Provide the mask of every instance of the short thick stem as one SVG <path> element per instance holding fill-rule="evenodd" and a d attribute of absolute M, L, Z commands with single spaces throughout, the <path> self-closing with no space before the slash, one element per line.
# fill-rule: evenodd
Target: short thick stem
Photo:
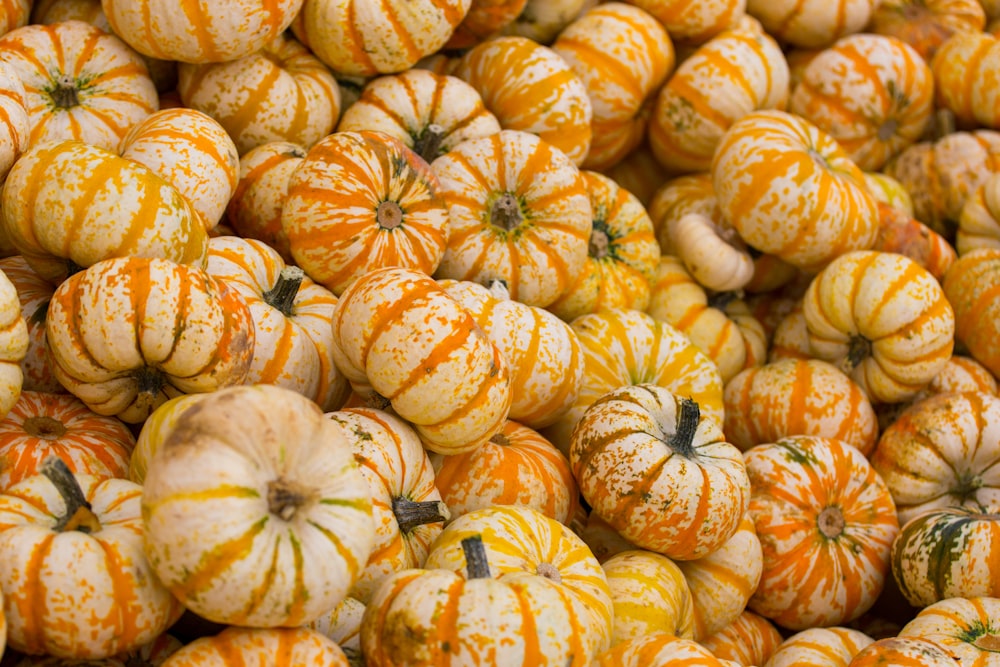
<path fill-rule="evenodd" d="M 484 578 L 490 578 L 491 576 L 486 552 L 481 535 L 473 535 L 462 540 L 461 543 L 466 562 L 467 579 Z"/>
<path fill-rule="evenodd" d="M 522 223 L 523 218 L 517 198 L 512 193 L 505 193 L 494 201 L 490 211 L 490 220 L 492 224 L 507 231 L 517 228 Z"/>
<path fill-rule="evenodd" d="M 864 337 L 860 335 L 856 335 L 851 337 L 847 356 L 844 362 L 848 373 L 861 364 L 871 353 L 871 343 Z"/>
<path fill-rule="evenodd" d="M 845 521 L 841 510 L 836 507 L 826 507 L 819 515 L 817 521 L 818 528 L 823 536 L 829 539 L 834 539 L 838 537 L 843 533 L 845 526 Z"/>
<path fill-rule="evenodd" d="M 134 402 L 136 407 L 141 411 L 147 413 L 151 413 L 156 404 L 156 400 L 165 383 L 162 372 L 149 366 L 145 366 L 135 371 L 135 376 L 137 383 L 137 394 Z"/>
<path fill-rule="evenodd" d="M 536 569 L 536 574 L 551 580 L 557 583 L 562 583 L 561 575 L 557 567 L 550 563 L 545 562 L 543 563 L 539 563 Z"/>
<path fill-rule="evenodd" d="M 50 456 L 44 460 L 40 468 L 40 473 L 49 479 L 56 488 L 65 503 L 65 513 L 58 518 L 54 530 L 58 532 L 67 532 L 73 530 L 89 533 L 99 532 L 101 526 L 75 477 L 63 460 L 55 456 Z"/>
<path fill-rule="evenodd" d="M 305 275 L 304 270 L 297 266 L 287 266 L 282 269 L 274 286 L 262 295 L 265 302 L 289 318 L 293 314 L 295 300 Z"/>
<path fill-rule="evenodd" d="M 46 415 L 35 415 L 24 420 L 22 427 L 24 431 L 33 437 L 49 440 L 56 440 L 63 436 L 67 430 L 65 426 L 61 421 Z"/>
<path fill-rule="evenodd" d="M 1000 635 L 992 633 L 987 633 L 976 639 L 973 643 L 976 647 L 982 650 L 996 653 L 1000 653 Z"/>
<path fill-rule="evenodd" d="M 50 93 L 54 105 L 59 108 L 64 109 L 69 109 L 80 105 L 79 92 L 75 78 L 68 74 L 63 74 L 58 79 L 55 86 Z"/>
<path fill-rule="evenodd" d="M 697 402 L 689 398 L 679 397 L 677 401 L 677 418 L 675 431 L 666 442 L 673 450 L 686 457 L 691 457 L 695 454 L 694 439 L 700 420 L 700 408 Z"/>
<path fill-rule="evenodd" d="M 501 446 L 509 446 L 511 443 L 510 439 L 503 433 L 499 432 L 492 436 L 489 441 L 493 444 Z"/>
<path fill-rule="evenodd" d="M 286 521 L 291 521 L 299 509 L 311 501 L 312 494 L 306 489 L 296 483 L 279 478 L 270 482 L 268 486 L 267 500 L 270 513 L 275 515 Z"/>
<path fill-rule="evenodd" d="M 413 501 L 401 496 L 392 499 L 392 509 L 401 533 L 407 533 L 420 526 L 432 523 L 444 522 L 450 518 L 450 512 L 443 501 Z"/>
<path fill-rule="evenodd" d="M 388 200 L 380 203 L 376 210 L 376 222 L 382 229 L 391 230 L 398 228 L 403 223 L 403 211 L 401 207 L 397 202 Z"/>
<path fill-rule="evenodd" d="M 723 310 L 731 303 L 743 297 L 743 295 L 740 290 L 728 290 L 726 291 L 718 292 L 711 295 L 707 301 L 707 305 L 718 310 Z"/>
<path fill-rule="evenodd" d="M 588 247 L 590 256 L 596 259 L 602 259 L 608 255 L 610 251 L 610 239 L 607 233 L 600 229 L 594 228 L 591 234 Z"/>
<path fill-rule="evenodd" d="M 414 151 L 429 163 L 438 157 L 443 140 L 447 134 L 445 130 L 440 124 L 432 123 L 425 127 L 419 138 L 414 141 Z"/>

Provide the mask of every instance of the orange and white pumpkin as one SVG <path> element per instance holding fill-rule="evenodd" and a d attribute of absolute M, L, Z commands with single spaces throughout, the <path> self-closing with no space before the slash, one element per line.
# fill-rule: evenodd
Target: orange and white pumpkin
<path fill-rule="evenodd" d="M 16 287 L 4 273 L 0 270 L 0 418 L 11 410 L 16 403 L 22 390 L 24 377 L 21 364 L 27 353 L 29 345 L 29 332 L 21 308 Z"/>
<path fill-rule="evenodd" d="M 766 31 L 783 42 L 803 48 L 825 48 L 844 36 L 862 31 L 868 23 L 880 0 L 747 0 L 747 13 L 759 20 Z"/>
<path fill-rule="evenodd" d="M 934 80 L 934 88 L 937 105 L 953 112 L 957 124 L 961 126 L 1000 129 L 1000 97 L 997 92 L 1000 81 L 997 77 L 996 66 L 1000 58 L 1000 39 L 988 33 L 976 31 L 962 31 L 948 38 L 936 52 L 931 62 Z"/>
<path fill-rule="evenodd" d="M 16 69 L 0 59 L 0 183 L 4 180 L 13 164 L 28 146 L 31 123 L 26 104 L 26 90 Z"/>
<path fill-rule="evenodd" d="M 612 636 L 612 646 L 636 638 L 659 632 L 665 632 L 678 637 L 688 639 L 693 638 L 693 612 L 691 592 L 683 574 L 677 565 L 666 556 L 646 550 L 630 550 L 616 554 L 602 563 L 608 582 L 614 608 L 614 630 Z"/>
<path fill-rule="evenodd" d="M 350 663 L 345 653 L 336 643 L 319 632 L 308 628 L 254 628 L 230 626 L 213 636 L 202 636 L 186 645 L 162 662 L 160 667 L 185 667 L 195 665 L 212 665 L 237 664 L 276 667 L 296 667 L 310 665 L 329 667 L 349 667 Z"/>
<path fill-rule="evenodd" d="M 49 281 L 42 278 L 30 267 L 21 254 L 0 259 L 0 269 L 11 283 L 16 291 L 29 338 L 28 347 L 20 364 L 23 377 L 22 386 L 23 390 L 56 393 L 65 393 L 65 389 L 54 377 L 49 359 L 45 333 L 45 322 L 50 301 L 55 288 Z"/>

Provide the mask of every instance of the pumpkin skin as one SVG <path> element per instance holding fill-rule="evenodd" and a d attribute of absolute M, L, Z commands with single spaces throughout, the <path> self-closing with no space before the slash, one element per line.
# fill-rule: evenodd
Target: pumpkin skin
<path fill-rule="evenodd" d="M 343 650 L 332 640 L 313 630 L 306 628 L 257 628 L 229 627 L 221 631 L 218 635 L 199 638 L 172 654 L 160 667 L 224 667 L 235 663 L 248 667 L 295 667 L 299 666 L 330 667 L 349 667 L 349 662 Z"/>
<path fill-rule="evenodd" d="M 45 325 L 53 371 L 59 382 L 97 414 L 114 415 L 129 423 L 140 423 L 160 404 L 181 393 L 210 392 L 245 380 L 254 351 L 253 324 L 244 298 L 202 270 L 159 259 L 128 257 L 103 261 L 66 279 L 54 292 Z"/>
<path fill-rule="evenodd" d="M 305 46 L 288 34 L 278 34 L 253 52 L 236 60 L 207 64 L 183 64 L 178 67 L 178 92 L 184 105 L 202 112 L 216 119 L 232 138 L 240 156 L 258 146 L 274 141 L 285 141 L 309 147 L 333 131 L 339 117 L 342 105 L 340 89 L 332 74 Z"/>
<path fill-rule="evenodd" d="M 744 451 L 758 444 L 769 443 L 790 435 L 812 435 L 838 439 L 854 446 L 867 456 L 875 447 L 879 433 L 878 421 L 871 403 L 859 386 L 833 365 L 817 359 L 784 359 L 743 371 L 726 384 L 724 392 L 725 423 L 724 428 L 728 441 Z"/>
<path fill-rule="evenodd" d="M 698 667 L 722 667 L 727 664 L 716 658 L 706 649 L 692 640 L 677 637 L 665 632 L 658 632 L 641 636 L 619 644 L 607 651 L 600 654 L 593 663 L 594 667 L 680 667 L 688 665 L 698 665 Z"/>
<path fill-rule="evenodd" d="M 434 53 L 441 48 L 468 13 L 472 0 L 420 0 L 416 2 L 393 0 L 387 3 L 376 3 L 371 0 L 305 0 L 292 27 L 295 34 L 322 61 L 337 74 L 362 77 L 406 71 L 424 57 Z"/>
<path fill-rule="evenodd" d="M 813 356 L 832 363 L 850 376 L 873 402 L 898 402 L 910 399 L 939 373 L 951 356 L 955 342 L 956 316 L 941 285 L 926 269 L 904 255 L 874 251 L 854 251 L 836 258 L 812 280 L 803 298 L 803 312 L 808 332 L 809 346 Z"/>
<path fill-rule="evenodd" d="M 898 38 L 916 50 L 926 62 L 930 63 L 939 47 L 953 34 L 966 31 L 979 32 L 984 31 L 986 20 L 983 5 L 977 0 L 883 0 L 872 14 L 869 30 L 877 34 Z"/>
<path fill-rule="evenodd" d="M 474 451 L 450 456 L 431 455 L 435 471 L 434 483 L 453 517 L 495 505 L 518 505 L 527 506 L 565 525 L 569 525 L 578 504 L 579 492 L 568 461 L 564 455 L 536 431 L 509 419 L 503 429 Z"/>
<path fill-rule="evenodd" d="M 144 553 L 140 499 L 144 489 L 126 479 L 101 479 L 83 474 L 75 479 L 62 463 L 61 472 L 31 476 L 0 494 L 0 551 L 3 555 L 0 579 L 8 628 L 8 645 L 30 655 L 46 654 L 66 658 L 107 658 L 138 647 L 162 634 L 181 615 L 182 607 L 156 578 Z M 72 495 L 76 483 L 78 495 Z"/>
<path fill-rule="evenodd" d="M 702 44 L 718 34 L 739 24 L 745 16 L 746 0 L 630 0 L 630 3 L 650 13 L 665 27 L 672 39 L 688 44 Z"/>
<path fill-rule="evenodd" d="M 876 0 L 837 0 L 831 3 L 820 0 L 806 0 L 802 2 L 795 0 L 747 0 L 747 13 L 759 20 L 766 31 L 780 41 L 803 48 L 825 48 L 844 36 L 862 31 L 868 23 L 875 8 L 880 3 Z"/>
<path fill-rule="evenodd" d="M 185 197 L 173 186 L 145 166 L 118 156 L 109 151 L 76 141 L 65 141 L 40 145 L 26 152 L 10 171 L 2 192 L 2 225 L 5 235 L 37 274 L 57 285 L 74 271 L 113 257 L 158 257 L 183 264 L 203 266 L 207 249 L 207 234 L 204 226 Z"/>
<path fill-rule="evenodd" d="M 584 83 L 565 60 L 551 49 L 524 37 L 501 36 L 478 45 L 467 52 L 458 61 L 452 75 L 464 80 L 479 92 L 487 109 L 495 115 L 503 129 L 532 133 L 565 154 L 577 167 L 582 164 L 591 147 L 593 106 Z"/>
<path fill-rule="evenodd" d="M 29 344 L 29 335 L 26 323 L 21 311 L 18 295 L 15 286 L 4 273 L 0 270 L 0 418 L 11 410 L 18 400 L 23 386 L 23 375 L 21 364 L 27 353 Z"/>
<path fill-rule="evenodd" d="M 145 165 L 175 187 L 187 198 L 207 229 L 212 229 L 218 224 L 237 185 L 239 166 L 237 148 L 223 127 L 211 117 L 193 109 L 173 108 L 155 112 L 132 126 L 121 142 L 119 152 L 122 157 Z"/>
<path fill-rule="evenodd" d="M 48 141 L 77 140 L 113 152 L 131 126 L 158 109 L 158 95 L 143 60 L 118 37 L 82 21 L 71 20 L 50 25 L 28 25 L 0 36 L 0 59 L 15 69 L 25 88 L 25 104 L 30 120 L 29 146 L 34 146 Z"/>
<path fill-rule="evenodd" d="M 957 257 L 956 249 L 943 237 L 899 208 L 887 205 L 880 202 L 878 206 L 879 210 L 879 232 L 877 240 L 872 249 L 883 252 L 892 252 L 904 255 L 915 261 L 930 272 L 940 283 L 948 269 Z"/>
<path fill-rule="evenodd" d="M 619 2 L 601 4 L 586 11 L 559 33 L 551 48 L 568 63 L 584 84 L 592 107 L 591 129 L 592 137 L 588 153 L 581 166 L 591 170 L 605 170 L 619 162 L 643 141 L 653 96 L 674 69 L 675 55 L 671 39 L 663 25 L 643 9 Z"/>
<path fill-rule="evenodd" d="M 958 258 L 946 275 L 942 287 L 955 312 L 955 340 L 966 348 L 973 358 L 982 364 L 996 377 L 1000 376 L 1000 351 L 994 343 L 998 334 L 996 321 L 1000 300 L 994 296 L 996 291 L 995 270 L 1000 264 L 1000 249 L 981 248 L 970 251 Z"/>
<path fill-rule="evenodd" d="M 16 28 L 26 25 L 29 21 L 32 4 L 31 0 L 5 0 L 0 8 L 0 34 L 8 32 Z"/>
<path fill-rule="evenodd" d="M 173 0 L 150 0 L 143 3 L 140 11 L 130 2 L 122 0 L 102 0 L 102 6 L 112 30 L 139 52 L 158 59 L 194 63 L 229 61 L 254 53 L 287 28 L 302 6 L 302 0 L 281 0 L 265 5 L 244 0 L 224 0 L 220 2 L 200 0 L 184 0 L 178 3 Z"/>
<path fill-rule="evenodd" d="M 897 180 L 882 172 L 865 171 L 864 175 L 865 181 L 870 191 L 880 204 L 885 204 L 900 209 L 910 217 L 914 217 L 914 208 L 912 198 L 906 188 Z"/>
<path fill-rule="evenodd" d="M 591 0 L 527 0 L 526 4 L 518 17 L 501 30 L 501 34 L 521 36 L 531 39 L 541 44 L 550 44 L 566 26 L 576 18 L 591 4 Z"/>
<path fill-rule="evenodd" d="M 855 655 L 874 641 L 871 637 L 857 630 L 845 627 L 829 627 L 827 628 L 810 628 L 799 632 L 789 637 L 776 649 L 767 662 L 768 667 L 790 667 L 807 664 L 820 664 L 831 667 L 848 667 Z"/>
<path fill-rule="evenodd" d="M 645 550 L 631 550 L 616 554 L 601 564 L 607 577 L 614 607 L 614 628 L 612 636 L 612 646 L 636 638 L 659 632 L 665 632 L 681 638 L 689 639 L 693 638 L 693 611 L 691 594 L 683 574 L 676 564 L 665 556 Z"/>
<path fill-rule="evenodd" d="M 206 272 L 223 281 L 245 299 L 253 322 L 255 345 L 250 368 L 243 382 L 276 384 L 296 391 L 315 401 L 324 411 L 338 409 L 346 400 L 351 387 L 337 368 L 333 356 L 332 318 L 338 299 L 331 292 L 302 274 L 299 268 L 287 266 L 275 250 L 258 241 L 227 236 L 210 239 Z"/>
<path fill-rule="evenodd" d="M 170 399 L 155 409 L 143 423 L 136 438 L 136 444 L 129 458 L 128 479 L 139 484 L 143 484 L 151 460 L 175 425 L 181 413 L 211 393 L 198 393 L 196 394 L 183 394 Z"/>
<path fill-rule="evenodd" d="M 804 69 L 789 101 L 789 110 L 807 120 L 837 140 L 857 166 L 866 171 L 877 171 L 891 158 L 920 139 L 930 123 L 934 106 L 935 82 L 930 68 L 920 54 L 899 39 L 871 34 L 857 34 L 844 37 L 814 57 Z"/>
<path fill-rule="evenodd" d="M 362 570 L 374 544 L 371 492 L 339 427 L 325 417 L 316 404 L 293 391 L 271 385 L 244 385 L 217 390 L 181 413 L 152 460 L 143 485 L 143 522 L 149 559 L 158 577 L 185 606 L 204 618 L 218 623 L 263 627 L 294 627 L 319 618 L 342 600 Z"/>
<path fill-rule="evenodd" d="M 448 455 L 474 450 L 503 428 L 512 400 L 510 369 L 505 357 L 468 312 L 429 276 L 411 270 L 389 267 L 367 273 L 350 285 L 341 297 L 333 317 L 335 361 L 356 392 L 366 397 L 375 392 L 389 401 L 395 413 L 413 424 L 429 451 Z"/>
<path fill-rule="evenodd" d="M 0 423 L 0 492 L 39 472 L 42 463 L 50 454 L 60 457 L 73 473 L 90 475 L 100 479 L 127 477 L 129 457 L 135 445 L 135 438 L 129 428 L 118 419 L 97 415 L 76 398 L 67 394 L 49 394 L 23 390 L 13 408 Z"/>
<path fill-rule="evenodd" d="M 709 649 L 717 658 L 731 660 L 741 665 L 765 665 L 767 661 L 783 641 L 782 635 L 769 620 L 749 610 L 744 610 L 734 621 L 718 632 L 701 640 L 702 645 Z"/>
<path fill-rule="evenodd" d="M 35 272 L 20 254 L 0 259 L 0 269 L 13 284 L 21 304 L 22 315 L 27 326 L 29 341 L 26 353 L 21 362 L 24 390 L 53 393 L 66 393 L 65 389 L 53 376 L 48 354 L 45 332 L 45 324 L 48 306 L 55 288 L 49 281 L 44 279 Z"/>
<path fill-rule="evenodd" d="M 725 441 L 721 429 L 711 417 L 701 414 L 697 403 L 651 383 L 622 387 L 600 397 L 588 407 L 571 433 L 569 459 L 583 496 L 593 510 L 634 545 L 680 560 L 696 559 L 712 553 L 737 532 L 749 497 L 749 483 L 739 450 Z"/>
<path fill-rule="evenodd" d="M 360 628 L 366 605 L 352 597 L 347 597 L 328 614 L 303 626 L 320 632 L 338 644 L 351 662 L 362 658 L 360 643 Z"/>
<path fill-rule="evenodd" d="M 1000 398 L 985 392 L 950 392 L 932 396 L 910 406 L 884 431 L 870 461 L 892 493 L 901 526 L 928 510 L 961 507 L 981 511 L 1000 511 L 1000 479 L 995 478 L 994 463 L 1000 460 L 1000 445 L 995 434 L 1000 432 Z"/>
<path fill-rule="evenodd" d="M 874 604 L 888 572 L 891 545 L 899 530 L 895 507 L 887 487 L 858 449 L 838 440 L 808 436 L 790 436 L 773 443 L 758 445 L 743 454 L 752 489 L 749 507 L 763 551 L 763 573 L 759 584 L 747 607 L 791 630 L 842 624 L 860 616 Z"/>
<path fill-rule="evenodd" d="M 593 218 L 593 212 L 583 177 L 573 163 L 558 149 L 532 134 L 515 130 L 505 130 L 491 136 L 462 143 L 432 163 L 432 168 L 440 183 L 440 192 L 447 203 L 449 220 L 447 247 L 434 277 L 486 283 L 496 280 L 504 281 L 513 299 L 531 306 L 547 307 L 567 290 L 580 275 L 586 262 Z"/>
<path fill-rule="evenodd" d="M 979 247 L 1000 248 L 1000 174 L 991 174 L 984 182 L 979 185 L 965 201 L 959 217 L 955 240 L 955 249 L 961 256 Z"/>
<path fill-rule="evenodd" d="M 711 169 L 713 183 L 721 212 L 747 244 L 807 271 L 817 270 L 845 252 L 870 248 L 874 244 L 878 230 L 877 203 L 865 185 L 863 174 L 834 139 L 805 120 L 779 110 L 764 110 L 748 114 L 735 122 L 723 136 L 713 157 Z M 825 192 L 822 204 L 808 193 Z"/>
<path fill-rule="evenodd" d="M 979 127 L 1000 129 L 1000 98 L 996 93 L 997 81 L 995 73 L 996 64 L 1000 56 L 1000 40 L 988 33 L 973 31 L 964 31 L 951 36 L 938 49 L 931 62 L 935 84 L 934 90 L 938 106 L 951 110 L 958 126 Z"/>
<path fill-rule="evenodd" d="M 764 109 L 784 109 L 789 96 L 789 69 L 778 44 L 768 35 L 746 30 L 728 30 L 713 37 L 680 63 L 674 73 L 657 94 L 648 130 L 650 145 L 658 160 L 672 173 L 704 172 L 710 169 L 714 153 L 726 131 L 739 119 L 752 112 Z"/>
<path fill-rule="evenodd" d="M 956 663 L 955 659 L 932 641 L 916 637 L 887 637 L 868 645 L 858 653 L 850 663 L 850 667 L 953 667 Z"/>
<path fill-rule="evenodd" d="M 496 35 L 499 31 L 518 17 L 524 9 L 527 0 L 473 0 L 468 13 L 456 28 L 445 44 L 442 50 L 447 51 L 455 49 L 466 49 Z"/>
<path fill-rule="evenodd" d="M 424 69 L 411 69 L 401 73 L 378 77 L 367 82 L 362 89 L 358 100 L 345 110 L 337 126 L 337 132 L 379 131 L 388 134 L 399 140 L 429 163 L 464 141 L 492 135 L 501 130 L 499 122 L 493 114 L 487 110 L 479 93 L 471 86 L 457 77 L 439 74 Z"/>
<path fill-rule="evenodd" d="M 963 665 L 984 665 L 993 661 L 1000 632 L 996 626 L 996 619 L 1000 617 L 1000 597 L 974 597 L 970 598 L 947 598 L 924 608 L 898 632 L 900 638 L 922 638 L 931 641 L 949 654 L 953 664 Z"/>
<path fill-rule="evenodd" d="M 436 176 L 424 160 L 398 140 L 376 131 L 336 132 L 315 144 L 289 178 L 287 195 L 282 210 L 282 227 L 287 238 L 291 255 L 310 277 L 339 296 L 359 276 L 378 268 L 396 266 L 430 275 L 437 269 L 445 252 L 449 234 L 449 213 Z"/>
<path fill-rule="evenodd" d="M 26 105 L 26 91 L 18 73 L 14 67 L 0 60 L 0 183 L 5 179 L 11 167 L 27 147 L 31 125 L 30 119 Z"/>

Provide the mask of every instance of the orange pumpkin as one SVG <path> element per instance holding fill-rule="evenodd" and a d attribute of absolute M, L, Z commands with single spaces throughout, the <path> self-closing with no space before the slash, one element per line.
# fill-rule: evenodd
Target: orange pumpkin
<path fill-rule="evenodd" d="M 899 208 L 879 202 L 879 230 L 878 237 L 872 249 L 877 251 L 897 253 L 908 257 L 927 270 L 940 282 L 948 269 L 957 257 L 956 249 L 943 237 Z"/>
<path fill-rule="evenodd" d="M 939 667 L 954 667 L 956 661 L 954 657 L 931 640 L 918 637 L 887 637 L 870 644 L 856 654 L 849 667 Z"/>
<path fill-rule="evenodd" d="M 1000 617 L 1000 598 L 980 596 L 969 598 L 947 598 L 923 608 L 899 632 L 899 638 L 920 638 L 931 641 L 948 654 L 952 664 L 963 665 L 984 665 L 994 661 L 997 646 L 1000 641 L 1000 630 L 996 626 L 996 619 Z"/>
<path fill-rule="evenodd" d="M 727 664 L 716 658 L 706 649 L 693 640 L 680 638 L 666 632 L 657 632 L 637 637 L 619 644 L 597 656 L 592 667 L 679 667 L 685 665 L 698 665 L 698 667 L 722 667 Z"/>
<path fill-rule="evenodd" d="M 958 258 L 948 272 L 942 285 L 945 294 L 955 313 L 955 341 L 965 347 L 974 359 L 981 363 L 996 377 L 1000 376 L 1000 348 L 994 343 L 1000 334 L 998 312 L 1000 301 L 996 296 L 997 285 L 996 272 L 1000 264 L 1000 249 L 982 248 L 970 251 Z"/>
<path fill-rule="evenodd" d="M 875 640 L 860 631 L 845 627 L 817 627 L 803 630 L 790 636 L 777 648 L 768 661 L 769 667 L 791 667 L 800 665 L 821 664 L 825 667 L 848 667 L 855 655 Z"/>
<path fill-rule="evenodd" d="M 614 555 L 602 563 L 608 582 L 614 608 L 614 627 L 612 637 L 612 646 L 633 639 L 659 632 L 665 632 L 678 637 L 688 639 L 693 638 L 693 618 L 692 595 L 684 576 L 678 566 L 666 556 L 644 550 L 628 550 Z"/>
<path fill-rule="evenodd" d="M 963 31 L 949 37 L 938 49 L 931 62 L 935 84 L 935 93 L 938 106 L 951 110 L 959 126 L 1000 129 L 1000 98 L 997 94 L 1000 79 L 997 75 L 997 64 L 1000 59 L 1000 40 L 987 33 L 975 31 Z"/>
<path fill-rule="evenodd" d="M 26 90 L 16 69 L 0 59 L 0 183 L 4 180 L 13 164 L 27 147 L 31 123 L 26 105 Z"/>
<path fill-rule="evenodd" d="M 985 28 L 986 20 L 983 4 L 978 0 L 883 0 L 873 12 L 868 29 L 874 33 L 898 38 L 913 48 L 929 63 L 942 43 L 957 32 L 979 32 Z"/>
<path fill-rule="evenodd" d="M 745 17 L 746 0 L 630 0 L 630 4 L 638 6 L 651 14 L 664 25 L 671 37 L 676 40 L 688 44 L 701 44 L 727 29 L 737 26 Z"/>
<path fill-rule="evenodd" d="M 468 12 L 462 21 L 455 29 L 443 47 L 445 51 L 469 48 L 495 35 L 502 29 L 516 19 L 524 10 L 527 0 L 473 0 Z"/>
<path fill-rule="evenodd" d="M 731 660 L 741 665 L 765 665 L 770 657 L 783 641 L 782 635 L 769 620 L 749 610 L 744 610 L 733 622 L 714 634 L 700 641 L 718 658 Z"/>
<path fill-rule="evenodd" d="M 56 393 L 65 393 L 65 389 L 53 375 L 48 354 L 45 331 L 45 323 L 49 304 L 55 288 L 49 281 L 42 278 L 29 266 L 23 256 L 16 255 L 0 259 L 0 269 L 12 284 L 16 291 L 29 338 L 27 350 L 20 363 L 23 376 L 23 390 Z"/>
<path fill-rule="evenodd" d="M 1000 248 L 1000 174 L 992 174 L 978 186 L 966 200 L 961 210 L 955 240 L 955 248 L 960 256 L 980 247 Z"/>
<path fill-rule="evenodd" d="M 159 667 L 193 667 L 197 665 L 215 665 L 232 664 L 255 665 L 274 667 L 297 667 L 307 665 L 322 665 L 326 667 L 349 667 L 350 663 L 343 650 L 333 641 L 317 631 L 306 628 L 251 628 L 230 626 L 213 636 L 205 636 L 194 640 L 167 658 Z"/>

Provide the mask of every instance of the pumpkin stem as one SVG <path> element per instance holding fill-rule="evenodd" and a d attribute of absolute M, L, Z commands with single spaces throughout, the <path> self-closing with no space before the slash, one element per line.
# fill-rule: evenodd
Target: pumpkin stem
<path fill-rule="evenodd" d="M 898 122 L 894 119 L 887 119 L 879 128 L 877 132 L 877 137 L 879 141 L 885 142 L 890 140 L 895 134 L 898 128 Z"/>
<path fill-rule="evenodd" d="M 501 446 L 508 446 L 512 444 L 510 440 L 503 432 L 498 432 L 490 438 L 489 442 Z"/>
<path fill-rule="evenodd" d="M 707 305 L 718 310 L 724 310 L 729 304 L 742 298 L 741 290 L 728 290 L 715 293 L 710 296 L 707 301 Z"/>
<path fill-rule="evenodd" d="M 56 440 L 63 436 L 67 430 L 65 426 L 61 421 L 46 415 L 37 415 L 25 419 L 22 425 L 23 430 L 33 437 L 40 438 L 47 440 Z"/>
<path fill-rule="evenodd" d="M 349 647 L 341 647 L 350 667 L 365 667 L 366 663 L 362 652 L 357 649 Z"/>
<path fill-rule="evenodd" d="M 376 222 L 382 229 L 391 230 L 395 229 L 401 225 L 403 221 L 403 210 L 397 202 L 388 200 L 380 203 L 376 210 Z"/>
<path fill-rule="evenodd" d="M 871 352 L 871 343 L 861 335 L 856 335 L 851 338 L 847 356 L 844 361 L 845 371 L 848 374 L 870 356 Z"/>
<path fill-rule="evenodd" d="M 536 570 L 536 574 L 551 580 L 557 583 L 562 583 L 561 575 L 557 567 L 550 563 L 544 562 L 537 565 Z"/>
<path fill-rule="evenodd" d="M 57 79 L 54 86 L 49 92 L 51 99 L 56 107 L 62 109 L 69 109 L 80 105 L 79 92 L 75 78 L 69 74 L 62 74 Z"/>
<path fill-rule="evenodd" d="M 446 134 L 444 127 L 436 123 L 431 123 L 426 126 L 414 143 L 414 151 L 428 163 L 432 162 L 439 155 L 441 145 Z"/>
<path fill-rule="evenodd" d="M 832 506 L 824 509 L 819 515 L 817 520 L 817 524 L 822 535 L 828 539 L 834 539 L 838 537 L 843 533 L 845 526 L 845 520 L 841 511 L 838 507 Z"/>
<path fill-rule="evenodd" d="M 75 477 L 63 460 L 56 456 L 49 456 L 42 463 L 39 470 L 56 488 L 65 503 L 65 513 L 57 519 L 54 529 L 59 532 L 64 532 L 75 530 L 86 533 L 98 532 L 101 526 Z"/>
<path fill-rule="evenodd" d="M 491 577 L 486 551 L 481 536 L 477 534 L 463 539 L 461 544 L 466 561 L 467 578 L 470 579 Z"/>
<path fill-rule="evenodd" d="M 522 223 L 523 217 L 518 200 L 512 193 L 504 193 L 495 200 L 490 211 L 490 222 L 494 225 L 508 231 L 515 229 Z"/>
<path fill-rule="evenodd" d="M 974 641 L 973 644 L 980 649 L 991 652 L 1000 652 L 1000 635 L 991 633 L 986 633 Z"/>
<path fill-rule="evenodd" d="M 391 401 L 387 398 L 373 391 L 364 397 L 365 406 L 369 408 L 385 411 L 391 408 Z"/>
<path fill-rule="evenodd" d="M 164 384 L 163 374 L 158 370 L 148 366 L 145 366 L 134 372 L 137 383 L 137 395 L 134 402 L 137 408 L 147 413 L 151 413 L 157 397 L 161 390 Z"/>
<path fill-rule="evenodd" d="M 312 495 L 300 485 L 279 478 L 268 483 L 267 499 L 270 513 L 275 514 L 285 521 L 291 521 L 299 508 L 308 503 Z"/>
<path fill-rule="evenodd" d="M 693 444 L 697 429 L 700 422 L 700 408 L 697 402 L 692 399 L 684 397 L 677 397 L 677 419 L 675 431 L 667 442 L 670 447 L 685 457 L 690 457 L 694 455 L 695 451 Z"/>
<path fill-rule="evenodd" d="M 446 521 L 450 518 L 450 513 L 444 501 L 413 501 L 401 496 L 392 498 L 392 509 L 401 533 L 408 533 L 417 527 L 428 524 Z"/>
<path fill-rule="evenodd" d="M 606 231 L 595 227 L 590 236 L 588 250 L 590 256 L 596 259 L 602 259 L 608 255 L 610 251 L 610 238 Z"/>
<path fill-rule="evenodd" d="M 487 286 L 488 289 L 494 298 L 500 301 L 506 301 L 510 300 L 510 293 L 506 281 L 501 279 L 492 279 Z"/>
<path fill-rule="evenodd" d="M 939 140 L 947 136 L 956 132 L 956 120 L 953 112 L 945 108 L 939 108 L 932 117 L 932 125 L 931 132 L 933 140 Z"/>
<path fill-rule="evenodd" d="M 305 276 L 304 270 L 297 266 L 285 266 L 280 272 L 276 283 L 272 288 L 263 293 L 263 300 L 269 305 L 275 308 L 288 318 L 293 314 L 295 300 L 302 282 Z"/>

